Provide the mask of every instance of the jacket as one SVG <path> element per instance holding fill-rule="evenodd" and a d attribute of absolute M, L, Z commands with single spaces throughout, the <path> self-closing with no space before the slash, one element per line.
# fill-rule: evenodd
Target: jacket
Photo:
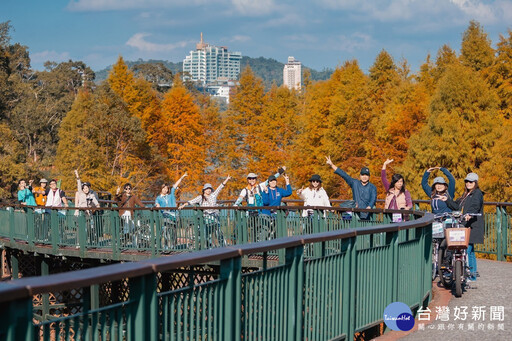
<path fill-rule="evenodd" d="M 308 187 L 302 191 L 299 195 L 300 198 L 304 200 L 304 206 L 322 206 L 331 207 L 330 201 L 328 196 L 324 188 L 321 188 L 317 190 L 312 189 Z M 305 210 L 302 212 L 302 216 L 307 217 L 310 210 Z"/>
<path fill-rule="evenodd" d="M 447 199 L 447 203 L 450 208 L 454 210 L 458 210 L 462 211 L 462 214 L 471 213 L 478 213 L 482 215 L 473 217 L 465 223 L 465 226 L 469 226 L 471 228 L 470 241 L 468 241 L 472 244 L 478 244 L 484 242 L 484 230 L 485 222 L 483 212 L 483 197 L 484 193 L 478 188 L 468 194 L 465 198 L 463 196 L 455 201 L 451 199 Z"/>
<path fill-rule="evenodd" d="M 403 193 L 399 193 L 395 197 L 395 189 L 390 189 L 390 184 L 387 179 L 386 170 L 382 168 L 381 173 L 381 179 L 386 192 L 385 205 L 385 209 L 403 209 L 412 208 L 412 201 L 410 193 L 407 189 Z M 389 207 L 392 205 L 393 199 L 395 199 L 396 207 Z"/>
<path fill-rule="evenodd" d="M 335 173 L 343 178 L 347 184 L 351 187 L 353 196 L 353 200 L 356 202 L 357 208 L 361 208 L 364 209 L 368 207 L 374 208 L 377 197 L 377 191 L 376 186 L 369 182 L 365 185 L 362 184 L 360 180 L 351 177 L 344 171 L 337 167 Z M 368 219 L 371 217 L 371 213 L 365 212 L 359 213 L 361 219 Z"/>
<path fill-rule="evenodd" d="M 134 195 L 128 196 L 127 197 L 126 193 L 121 193 L 123 194 L 116 195 L 116 199 L 118 207 L 121 208 L 132 208 L 136 205 L 140 207 L 144 207 L 144 205 L 138 197 Z M 122 216 L 128 211 L 133 219 L 133 210 L 124 209 L 120 209 L 119 211 L 119 215 Z"/>
<path fill-rule="evenodd" d="M 292 189 L 290 184 L 288 184 L 285 189 L 278 187 L 274 189 L 269 187 L 268 190 L 261 193 L 262 195 L 263 204 L 266 206 L 280 206 L 282 198 L 292 195 Z M 263 209 L 262 213 L 267 215 L 271 215 L 272 213 L 269 209 Z"/>
<path fill-rule="evenodd" d="M 437 214 L 451 212 L 451 209 L 448 207 L 446 202 L 437 198 L 433 198 L 431 201 L 431 205 L 432 213 Z M 455 194 L 455 180 L 452 174 L 445 168 L 441 167 L 440 169 L 443 174 L 448 178 L 448 182 L 447 197 L 450 198 L 454 198 Z M 426 170 L 422 178 L 421 184 L 424 191 L 427 196 L 431 199 L 432 191 L 432 187 L 428 183 L 428 179 L 431 174 Z"/>

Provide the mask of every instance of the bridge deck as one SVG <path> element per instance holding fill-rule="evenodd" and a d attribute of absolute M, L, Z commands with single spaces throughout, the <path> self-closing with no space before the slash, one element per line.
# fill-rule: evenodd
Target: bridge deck
<path fill-rule="evenodd" d="M 478 259 L 478 270 L 481 276 L 476 283 L 476 288 L 469 289 L 464 292 L 461 298 L 456 298 L 435 281 L 433 286 L 438 286 L 433 290 L 434 300 L 430 305 L 430 321 L 420 321 L 416 318 L 416 324 L 413 332 L 390 332 L 379 338 L 380 341 L 391 340 L 441 340 L 445 339 L 456 340 L 477 340 L 481 341 L 492 340 L 510 340 L 512 329 L 512 263 Z M 466 306 L 468 314 L 465 321 L 455 320 L 455 311 Z M 492 316 L 490 307 L 503 307 L 503 321 L 497 321 L 498 315 Z M 473 307 L 481 307 L 485 312 L 485 317 L 482 313 L 479 322 L 473 315 Z M 438 307 L 448 307 L 449 315 L 447 320 L 441 315 L 436 314 Z M 440 295 L 449 300 L 437 299 Z"/>

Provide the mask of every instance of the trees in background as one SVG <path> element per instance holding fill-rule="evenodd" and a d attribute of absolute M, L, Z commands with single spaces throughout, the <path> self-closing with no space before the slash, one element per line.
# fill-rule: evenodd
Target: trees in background
<path fill-rule="evenodd" d="M 300 92 L 273 85 L 267 92 L 262 80 L 248 67 L 241 72 L 239 85 L 234 88 L 227 110 L 222 112 L 215 101 L 184 84 L 163 65 L 138 63 L 131 70 L 120 56 L 106 81 L 97 86 L 92 85 L 94 74 L 83 62 L 47 63 L 44 71 L 32 71 L 27 47 L 10 43 L 9 23 L 0 23 L 0 146 L 1 196 L 8 196 L 8 186 L 18 177 L 43 172 L 61 177 L 65 188 L 74 189 L 73 169 L 78 168 L 83 178 L 91 182 L 95 189 L 114 191 L 118 185 L 129 182 L 151 197 L 157 193 L 162 182 L 172 182 L 187 170 L 189 177 L 182 185 L 190 195 L 197 193 L 204 182 L 217 183 L 228 174 L 235 178 L 222 194 L 233 198 L 244 184 L 247 172 L 258 172 L 262 181 L 281 165 L 286 165 L 294 187 L 302 187 L 314 172 L 322 176 L 324 186 L 332 198 L 351 198 L 350 189 L 324 164 L 326 154 L 351 175 L 357 177 L 362 166 L 370 166 L 373 182 L 377 184 L 382 162 L 389 157 L 395 159 L 389 173 L 400 172 L 405 176 L 408 188 L 415 198 L 422 198 L 420 179 L 426 168 L 440 166 L 450 169 L 458 180 L 458 188 L 462 189 L 462 179 L 470 171 L 479 173 L 487 200 L 512 200 L 512 155 L 509 155 L 512 101 L 512 32 L 500 37 L 495 51 L 481 24 L 472 21 L 464 33 L 459 54 L 447 45 L 441 46 L 434 61 L 429 55 L 417 74 L 411 74 L 406 60 L 396 61 L 383 49 L 366 75 L 355 61 L 347 61 L 335 70 L 328 80 L 314 82 L 306 71 L 303 88 Z"/>

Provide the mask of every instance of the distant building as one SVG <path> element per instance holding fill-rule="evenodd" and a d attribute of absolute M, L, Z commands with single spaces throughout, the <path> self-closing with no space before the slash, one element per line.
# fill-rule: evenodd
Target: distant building
<path fill-rule="evenodd" d="M 196 51 L 190 51 L 190 54 L 184 59 L 183 64 L 184 80 L 191 80 L 195 82 L 200 82 L 204 85 L 215 83 L 221 81 L 237 80 L 240 72 L 240 63 L 242 56 L 240 52 L 229 52 L 227 47 L 214 46 L 204 42 L 202 32 L 201 34 L 201 40 L 196 46 Z"/>
<path fill-rule="evenodd" d="M 214 97 L 223 99 L 228 105 L 231 91 L 235 86 L 239 85 L 239 82 L 230 81 L 228 82 L 219 82 L 216 84 L 211 84 L 206 87 L 206 92 L 207 92 L 212 96 Z"/>
<path fill-rule="evenodd" d="M 284 65 L 283 74 L 283 84 L 290 89 L 295 89 L 297 90 L 301 89 L 301 62 L 295 59 L 294 57 L 290 56 L 288 59 L 288 63 Z"/>

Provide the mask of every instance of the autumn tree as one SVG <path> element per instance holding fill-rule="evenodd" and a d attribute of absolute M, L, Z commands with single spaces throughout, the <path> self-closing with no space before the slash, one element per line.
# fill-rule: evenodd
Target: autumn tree
<path fill-rule="evenodd" d="M 179 76 L 175 77 L 172 89 L 167 92 L 161 104 L 161 128 L 164 132 L 167 141 L 166 148 L 166 155 L 165 168 L 170 178 L 176 178 L 186 171 L 190 174 L 186 182 L 196 185 L 203 181 L 203 176 L 206 166 L 206 150 L 205 146 L 206 142 L 204 135 L 205 130 L 199 107 L 195 104 L 192 96 L 183 85 Z"/>
<path fill-rule="evenodd" d="M 131 115 L 125 102 L 109 87 L 108 83 L 104 83 L 92 94 L 85 92 L 79 95 L 63 121 L 59 134 L 60 139 L 57 152 L 56 163 L 57 170 L 63 181 L 64 188 L 75 188 L 73 169 L 79 169 L 81 176 L 92 183 L 93 188 L 115 192 L 116 188 L 126 182 L 131 182 L 142 194 L 149 188 L 154 181 L 155 174 L 158 170 L 158 166 L 151 154 L 151 150 L 146 140 L 146 134 L 141 125 L 140 119 Z"/>
<path fill-rule="evenodd" d="M 440 166 L 450 169 L 457 179 L 462 179 L 469 172 L 478 170 L 481 164 L 490 158 L 492 148 L 498 135 L 497 129 L 501 124 L 501 120 L 497 110 L 498 101 L 496 95 L 479 74 L 469 68 L 456 64 L 447 67 L 446 71 L 429 105 L 429 111 L 426 123 L 419 132 L 410 138 L 408 152 L 404 165 L 404 174 L 411 183 L 418 184 L 425 169 L 436 166 Z M 422 195 L 418 186 L 413 186 L 410 191 L 417 196 Z M 462 188 L 462 182 L 459 180 L 458 188 Z"/>
<path fill-rule="evenodd" d="M 500 101 L 500 110 L 505 118 L 512 119 L 512 30 L 508 29 L 508 38 L 500 34 L 500 41 L 497 45 L 497 56 L 493 65 L 492 65 L 488 74 L 488 80 L 497 91 Z"/>
<path fill-rule="evenodd" d="M 463 64 L 471 68 L 476 71 L 482 70 L 492 65 L 494 58 L 494 51 L 491 45 L 491 41 L 481 25 L 477 21 L 472 20 L 463 35 L 460 58 Z"/>
<path fill-rule="evenodd" d="M 10 198 L 10 189 L 11 185 L 16 183 L 17 180 L 26 175 L 26 170 L 24 166 L 24 160 L 25 158 L 21 144 L 16 139 L 14 134 L 6 124 L 0 122 L 0 174 L 3 174 L 0 178 L 0 199 Z"/>
<path fill-rule="evenodd" d="M 255 144 L 261 142 L 256 140 L 256 133 L 261 125 L 266 123 L 262 121 L 262 115 L 265 105 L 265 99 L 264 86 L 262 80 L 256 77 L 248 65 L 240 74 L 240 81 L 231 94 L 229 107 L 223 116 L 222 123 L 222 139 L 224 147 L 222 151 L 222 158 L 221 162 L 224 166 L 226 171 L 234 175 L 234 180 L 227 185 L 235 186 L 237 182 L 243 182 L 245 178 L 244 173 L 251 171 L 268 172 L 268 170 L 261 170 L 257 168 L 259 160 L 254 150 Z"/>

